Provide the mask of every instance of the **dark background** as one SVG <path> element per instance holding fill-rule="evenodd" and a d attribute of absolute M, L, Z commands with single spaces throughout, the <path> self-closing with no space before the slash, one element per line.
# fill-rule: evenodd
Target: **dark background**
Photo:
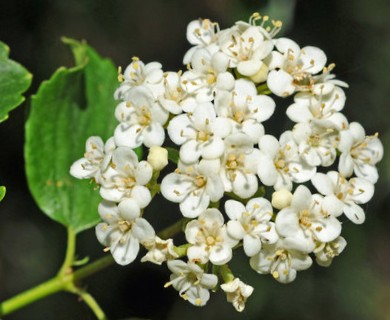
<path fill-rule="evenodd" d="M 35 93 L 41 81 L 48 78 L 61 65 L 71 66 L 72 61 L 68 50 L 60 41 L 61 36 L 87 40 L 100 54 L 112 58 L 115 64 L 125 67 L 135 54 L 146 62 L 158 60 L 163 64 L 164 70 L 180 70 L 183 53 L 190 47 L 185 38 L 186 24 L 197 17 L 209 18 L 220 23 L 221 28 L 229 27 L 237 20 L 246 20 L 253 11 L 259 11 L 285 21 L 284 34 L 300 44 L 318 46 L 326 52 L 329 62 L 335 62 L 337 77 L 349 83 L 345 113 L 350 121 L 361 122 L 369 135 L 378 131 L 387 151 L 390 146 L 389 109 L 390 93 L 389 73 L 390 57 L 390 6 L 387 0 L 356 1 L 232 0 L 197 1 L 179 0 L 112 0 L 0 0 L 0 39 L 11 47 L 11 58 L 23 64 L 35 76 L 28 95 Z M 125 267 L 111 267 L 87 279 L 84 284 L 100 303 L 110 319 L 130 319 L 136 317 L 153 319 L 253 319 L 390 319 L 390 286 L 389 213 L 390 159 L 385 157 L 379 165 L 380 177 L 374 198 L 365 206 L 367 222 L 360 226 L 347 222 L 343 224 L 343 234 L 349 245 L 328 269 L 314 265 L 307 271 L 299 273 L 296 281 L 288 285 L 281 285 L 268 276 L 259 276 L 249 268 L 245 257 L 235 257 L 232 267 L 236 275 L 255 287 L 255 292 L 248 302 L 246 310 L 241 314 L 236 313 L 220 291 L 214 294 L 205 308 L 196 308 L 178 298 L 176 290 L 162 288 L 169 275 L 166 268 L 137 262 Z M 65 249 L 66 237 L 65 229 L 41 214 L 29 193 L 24 172 L 23 148 L 25 123 L 29 100 L 11 113 L 9 119 L 0 125 L 0 184 L 7 186 L 7 194 L 0 206 L 0 301 L 52 277 L 61 265 Z M 60 293 L 36 303 L 5 318 L 10 320 L 69 319 L 95 319 L 89 309 L 70 294 Z M 93 229 L 79 234 L 77 251 L 80 257 L 89 256 L 93 259 L 102 255 L 102 248 L 96 240 Z M 288 121 L 276 119 L 265 123 L 266 131 L 276 134 L 292 125 Z M 155 202 L 152 207 L 162 215 L 172 215 L 177 206 L 162 209 Z M 154 226 L 159 229 L 158 220 Z"/>

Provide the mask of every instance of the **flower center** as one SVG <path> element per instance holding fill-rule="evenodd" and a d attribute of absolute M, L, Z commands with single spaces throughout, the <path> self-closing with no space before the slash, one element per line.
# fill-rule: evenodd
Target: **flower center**
<path fill-rule="evenodd" d="M 146 107 L 142 107 L 141 109 L 141 113 L 138 117 L 138 123 L 142 126 L 147 126 L 151 123 L 151 119 L 152 115 L 150 111 Z"/>
<path fill-rule="evenodd" d="M 310 73 L 304 72 L 300 72 L 294 75 L 294 77 L 293 84 L 301 89 L 304 89 L 309 90 L 312 85 L 314 84 L 314 80 L 311 75 Z"/>
<path fill-rule="evenodd" d="M 133 177 L 123 177 L 122 180 L 122 182 L 125 188 L 132 188 L 134 187 L 136 183 L 136 179 Z"/>
<path fill-rule="evenodd" d="M 206 82 L 207 80 L 208 85 L 212 85 L 216 82 L 217 78 L 215 74 L 212 72 L 210 73 L 208 73 L 206 77 Z"/>
<path fill-rule="evenodd" d="M 211 136 L 211 134 L 205 131 L 199 131 L 197 134 L 197 138 L 196 136 L 197 141 L 201 141 L 205 142 L 208 141 Z"/>
<path fill-rule="evenodd" d="M 174 101 L 178 102 L 182 100 L 183 96 L 183 90 L 179 87 L 177 87 L 172 90 L 169 91 L 166 95 L 167 98 Z"/>
<path fill-rule="evenodd" d="M 233 113 L 233 118 L 236 122 L 241 123 L 244 121 L 245 117 L 245 113 L 241 111 L 237 111 Z"/>
<path fill-rule="evenodd" d="M 202 176 L 197 176 L 194 181 L 194 184 L 199 188 L 201 188 L 205 186 L 207 182 L 206 178 Z"/>
<path fill-rule="evenodd" d="M 338 248 L 339 250 L 339 243 L 335 242 L 337 243 L 330 243 L 326 244 L 325 249 L 324 247 L 324 251 L 326 255 L 326 256 L 332 259 L 337 256 L 339 255 Z"/>
<path fill-rule="evenodd" d="M 118 222 L 118 227 L 121 232 L 124 233 L 129 232 L 127 231 L 131 230 L 132 226 L 131 222 L 130 222 L 126 220 L 122 220 Z"/>
<path fill-rule="evenodd" d="M 310 212 L 306 209 L 305 209 L 300 212 L 299 224 L 304 228 L 310 228 L 312 225 L 310 217 Z"/>
<path fill-rule="evenodd" d="M 251 217 L 251 218 L 244 222 L 243 225 L 244 230 L 248 233 L 252 233 L 251 232 L 255 227 L 259 225 L 259 221 L 258 221 L 253 217 Z"/>
<path fill-rule="evenodd" d="M 309 139 L 308 143 L 312 146 L 314 147 L 318 147 L 320 146 L 320 142 L 321 138 L 318 134 L 314 134 L 310 136 Z"/>
<path fill-rule="evenodd" d="M 237 169 L 237 168 L 242 166 L 245 158 L 245 155 L 243 154 L 238 154 L 240 155 L 234 154 L 229 154 L 227 159 L 226 166 L 227 168 L 232 170 Z"/>
<path fill-rule="evenodd" d="M 272 260 L 274 261 L 271 268 L 271 273 L 274 278 L 277 279 L 281 276 L 277 270 L 278 268 L 279 270 L 279 265 L 282 263 L 285 267 L 283 271 L 284 275 L 288 275 L 289 271 L 289 267 L 291 263 L 288 251 L 283 249 L 279 249 L 271 259 Z"/>

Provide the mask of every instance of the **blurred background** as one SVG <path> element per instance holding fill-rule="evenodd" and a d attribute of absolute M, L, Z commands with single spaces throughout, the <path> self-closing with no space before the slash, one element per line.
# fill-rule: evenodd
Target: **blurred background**
<path fill-rule="evenodd" d="M 302 46 L 309 45 L 318 46 L 326 52 L 329 62 L 336 62 L 336 77 L 349 83 L 345 113 L 350 121 L 362 122 L 368 134 L 379 133 L 385 148 L 385 157 L 379 165 L 380 177 L 374 197 L 365 207 L 367 220 L 363 225 L 343 224 L 343 236 L 348 240 L 348 246 L 329 268 L 314 267 L 298 274 L 296 281 L 288 285 L 281 285 L 268 276 L 261 276 L 251 270 L 244 255 L 233 260 L 232 269 L 241 279 L 255 287 L 255 291 L 242 314 L 237 314 L 221 292 L 214 293 L 205 308 L 196 308 L 179 298 L 175 290 L 162 288 L 169 275 L 167 268 L 136 262 L 125 268 L 114 266 L 87 279 L 84 284 L 95 297 L 111 319 L 223 319 L 227 320 L 240 319 L 390 319 L 390 160 L 386 151 L 390 149 L 390 84 L 389 77 L 390 55 L 390 3 L 385 0 L 326 1 L 290 0 L 197 0 L 110 0 L 0 0 L 0 39 L 11 47 L 11 58 L 22 64 L 35 76 L 28 95 L 35 93 L 41 81 L 48 79 L 60 65 L 71 66 L 72 60 L 67 48 L 59 42 L 61 36 L 84 39 L 102 55 L 111 58 L 116 65 L 125 67 L 135 54 L 146 62 L 158 60 L 163 64 L 164 71 L 181 69 L 182 56 L 189 47 L 185 35 L 187 23 L 199 17 L 209 18 L 220 23 L 221 28 L 229 27 L 237 20 L 246 20 L 255 10 L 284 21 L 283 35 L 290 37 Z M 62 263 L 66 241 L 65 229 L 49 219 L 39 211 L 28 191 L 24 170 L 23 150 L 24 130 L 29 100 L 11 113 L 9 119 L 0 125 L 0 184 L 7 186 L 7 195 L 0 205 L 0 301 L 52 277 Z M 95 319 L 88 308 L 73 295 L 61 293 L 36 303 L 5 318 L 11 320 L 36 319 L 77 320 Z M 98 258 L 103 254 L 92 229 L 79 234 L 77 253 L 82 257 Z M 164 207 L 154 202 L 150 210 L 160 211 L 161 217 L 151 222 L 158 230 L 179 216 L 177 206 Z M 292 125 L 283 117 L 265 123 L 266 131 L 275 134 Z"/>

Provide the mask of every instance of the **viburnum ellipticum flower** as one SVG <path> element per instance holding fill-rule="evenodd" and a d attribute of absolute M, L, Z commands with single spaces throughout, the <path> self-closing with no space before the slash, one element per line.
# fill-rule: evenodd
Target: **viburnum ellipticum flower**
<path fill-rule="evenodd" d="M 131 263 L 136 257 L 140 247 L 140 243 L 153 239 L 155 235 L 154 229 L 149 223 L 148 221 L 140 217 L 140 209 L 133 199 L 128 199 L 123 201 L 118 205 L 112 202 L 104 201 L 100 203 L 98 210 L 103 222 L 98 224 L 96 227 L 96 235 L 98 239 L 112 254 L 116 262 L 121 265 L 125 265 Z"/>
<path fill-rule="evenodd" d="M 201 157 L 209 160 L 216 159 L 222 156 L 224 152 L 224 144 L 223 139 L 231 133 L 231 124 L 228 119 L 221 117 L 217 117 L 213 104 L 209 101 L 198 105 L 193 112 L 179 115 L 172 119 L 167 128 L 169 136 L 173 142 L 180 146 L 180 158 L 183 163 L 194 163 Z"/>
<path fill-rule="evenodd" d="M 213 274 L 208 274 L 204 272 L 203 268 L 196 264 L 191 262 L 186 263 L 180 260 L 173 260 L 166 263 L 172 274 L 169 282 L 165 283 L 165 287 L 172 285 L 179 293 L 181 297 L 196 306 L 204 306 L 210 298 L 209 290 L 214 288 L 218 282 L 218 277 Z"/>
<path fill-rule="evenodd" d="M 86 144 L 86 152 L 84 153 L 84 157 L 80 159 L 73 163 L 70 169 L 71 175 L 75 177 L 80 179 L 93 178 L 95 182 L 100 183 L 102 173 L 104 173 L 108 167 L 110 163 L 113 150 L 116 148 L 115 143 L 113 138 L 111 138 L 104 144 L 101 138 L 96 136 L 91 136 L 93 137 L 88 138 Z"/>
<path fill-rule="evenodd" d="M 227 232 L 223 216 L 219 210 L 211 208 L 206 210 L 199 216 L 197 220 L 193 220 L 188 223 L 185 230 L 185 235 L 187 240 L 192 246 L 187 251 L 188 259 L 193 262 L 197 262 L 203 264 L 209 261 L 215 265 L 223 265 L 232 259 L 232 249 L 239 241 L 230 236 Z"/>
<path fill-rule="evenodd" d="M 294 40 L 277 36 L 283 23 L 255 13 L 245 22 L 239 21 L 230 28 L 222 29 L 219 24 L 208 19 L 197 19 L 188 24 L 186 35 L 191 47 L 184 56 L 185 71 L 164 71 L 160 62 L 145 63 L 136 57 L 118 77 L 120 84 L 113 96 L 119 101 L 114 113 L 119 124 L 105 144 L 98 135 L 87 138 L 85 155 L 71 165 L 70 174 L 79 179 L 92 179 L 98 186 L 102 200 L 97 209 L 102 220 L 96 227 L 97 239 L 121 266 L 134 262 L 142 245 L 147 250 L 141 261 L 160 265 L 166 263 L 172 274 L 166 285 L 174 287 L 182 298 L 197 306 L 204 306 L 210 298 L 210 290 L 217 290 L 218 284 L 237 311 L 242 311 L 254 288 L 235 277 L 228 264 L 235 258 L 234 250 L 242 250 L 249 258 L 249 264 L 258 274 L 271 274 L 278 282 L 289 283 L 296 279 L 297 272 L 310 268 L 314 259 L 321 266 L 327 266 L 346 249 L 347 241 L 342 235 L 342 222 L 364 223 L 366 215 L 363 205 L 372 198 L 379 175 L 376 165 L 383 158 L 383 146 L 377 134 L 367 136 L 362 124 L 349 121 L 342 112 L 346 106 L 345 82 L 335 78 L 333 63 L 326 65 L 327 57 L 322 49 L 312 46 L 300 46 Z M 180 227 L 186 237 L 178 240 L 169 235 L 165 238 L 158 236 L 147 219 L 150 214 L 148 205 L 160 192 L 167 201 L 175 203 L 184 220 L 167 230 L 176 230 Z M 264 124 L 275 113 L 284 112 L 294 124 L 276 137 Z M 274 97 L 291 99 L 285 110 L 275 102 Z M 135 148 L 147 150 L 138 158 Z M 167 159 L 177 165 L 172 172 Z M 159 215 L 172 214 L 164 210 L 157 210 Z"/>
<path fill-rule="evenodd" d="M 250 265 L 255 271 L 261 274 L 271 274 L 274 279 L 282 283 L 288 283 L 294 281 L 297 275 L 297 271 L 306 270 L 312 265 L 312 260 L 308 254 L 298 250 L 291 249 L 287 249 L 283 240 L 280 240 L 274 244 L 264 245 L 260 252 L 250 259 Z"/>
<path fill-rule="evenodd" d="M 223 184 L 219 174 L 220 168 L 220 164 L 218 160 L 201 160 L 200 162 L 193 165 L 185 165 L 180 162 L 176 171 L 165 176 L 161 183 L 161 192 L 164 197 L 170 201 L 177 203 L 180 203 L 180 210 L 184 217 L 191 218 L 196 218 L 207 209 L 211 202 L 219 201 L 223 197 L 224 191 Z"/>
<path fill-rule="evenodd" d="M 153 170 L 150 164 L 146 161 L 139 162 L 136 154 L 132 149 L 124 147 L 118 147 L 113 151 L 112 156 L 111 165 L 102 176 L 102 182 L 100 190 L 100 194 L 102 198 L 109 201 L 120 202 L 124 199 L 129 198 L 133 199 L 136 201 L 140 208 L 144 208 L 151 202 L 151 197 L 149 189 L 145 186 L 151 179 Z"/>
<path fill-rule="evenodd" d="M 254 289 L 249 285 L 248 285 L 243 282 L 238 278 L 233 279 L 235 280 L 222 284 L 221 285 L 221 289 L 225 292 L 227 297 L 227 301 L 232 303 L 235 309 L 239 312 L 243 311 L 245 307 L 245 303 L 248 297 L 252 294 Z"/>
<path fill-rule="evenodd" d="M 250 257 L 258 253 L 261 249 L 263 243 L 275 243 L 278 239 L 278 235 L 275 229 L 275 224 L 270 221 L 273 215 L 272 207 L 269 201 L 263 198 L 252 198 L 245 207 L 241 202 L 233 200 L 228 200 L 225 204 L 225 210 L 230 220 L 227 225 L 228 234 L 235 239 L 243 241 L 243 246 L 245 254 Z"/>

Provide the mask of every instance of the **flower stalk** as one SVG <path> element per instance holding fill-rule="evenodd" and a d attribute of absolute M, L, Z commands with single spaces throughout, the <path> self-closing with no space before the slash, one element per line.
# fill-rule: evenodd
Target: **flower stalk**
<path fill-rule="evenodd" d="M 0 303 L 0 317 L 10 314 L 46 297 L 62 291 L 70 292 L 79 295 L 82 299 L 91 309 L 98 320 L 102 320 L 107 319 L 103 311 L 92 296 L 84 290 L 79 288 L 79 285 L 82 280 L 92 275 L 113 265 L 115 261 L 111 255 L 107 255 L 74 271 L 73 272 L 72 266 L 74 259 L 76 240 L 76 233 L 70 228 L 68 228 L 68 246 L 63 265 L 56 276 L 36 286 L 14 296 Z M 182 219 L 172 225 L 162 230 L 159 234 L 162 238 L 169 238 L 182 231 L 182 229 L 187 219 Z"/>

